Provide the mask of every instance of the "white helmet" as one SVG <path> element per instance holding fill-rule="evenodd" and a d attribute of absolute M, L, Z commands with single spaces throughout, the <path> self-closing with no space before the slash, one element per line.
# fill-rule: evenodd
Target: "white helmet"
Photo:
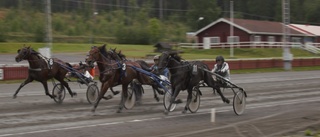
<path fill-rule="evenodd" d="M 159 57 L 159 55 L 155 55 L 153 59 L 155 60 L 159 60 L 160 55 Z"/>

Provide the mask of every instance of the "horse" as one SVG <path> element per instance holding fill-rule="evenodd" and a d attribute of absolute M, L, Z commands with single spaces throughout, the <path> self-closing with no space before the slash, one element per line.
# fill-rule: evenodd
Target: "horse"
<path fill-rule="evenodd" d="M 109 54 L 111 58 L 119 62 L 124 62 L 129 61 L 124 54 L 122 54 L 121 50 L 118 52 L 117 52 L 115 47 L 115 49 L 111 49 L 111 47 L 109 51 L 107 51 L 107 54 Z M 136 92 L 135 92 L 137 96 L 139 102 L 142 97 L 142 93 L 144 93 L 143 87 L 139 81 L 132 81 L 134 82 L 133 85 Z M 155 82 L 151 82 L 153 83 L 146 83 L 146 85 L 148 85 L 152 86 L 153 91 L 154 95 L 154 97 L 158 103 L 160 100 L 157 94 L 163 95 L 165 93 L 161 90 L 160 90 Z M 139 64 L 142 69 L 150 72 L 151 70 L 149 64 L 143 60 L 137 60 L 133 62 L 135 62 Z"/>
<path fill-rule="evenodd" d="M 76 92 L 72 92 L 68 84 L 64 79 L 65 78 L 68 71 L 67 68 L 71 68 L 72 66 L 68 63 L 62 61 L 56 58 L 48 59 L 38 52 L 29 47 L 31 46 L 25 47 L 25 46 L 22 48 L 17 50 L 18 55 L 14 58 L 16 62 L 20 62 L 24 60 L 27 60 L 29 64 L 29 70 L 28 72 L 29 74 L 26 80 L 23 82 L 21 84 L 13 96 L 13 98 L 16 98 L 18 93 L 22 87 L 31 82 L 34 80 L 39 81 L 43 86 L 45 90 L 45 94 L 51 98 L 53 98 L 56 96 L 49 94 L 47 82 L 48 80 L 53 78 L 57 80 L 65 87 L 66 87 L 71 97 L 77 95 Z"/>
<path fill-rule="evenodd" d="M 192 98 L 192 90 L 195 86 L 199 84 L 199 82 L 203 80 L 208 86 L 213 88 L 213 90 L 218 89 L 219 87 L 217 83 L 212 77 L 212 75 L 205 71 L 199 68 L 203 68 L 209 70 L 209 67 L 204 63 L 200 61 L 192 61 L 190 62 L 186 61 L 182 61 L 182 59 L 178 54 L 177 52 L 171 52 L 165 51 L 160 55 L 159 60 L 158 66 L 160 70 L 165 68 L 166 67 L 168 68 L 171 74 L 170 80 L 172 88 L 173 94 L 170 101 L 169 109 L 171 108 L 172 103 L 181 103 L 181 101 L 176 99 L 178 95 L 181 90 L 187 90 L 188 93 L 187 102 L 182 113 L 186 113 L 186 111 L 187 111 Z M 221 92 L 220 90 L 215 90 L 218 92 L 222 99 L 222 101 L 229 104 L 230 102 Z M 166 110 L 164 114 L 168 114 L 168 110 Z M 194 65 L 198 66 L 194 70 Z"/>
<path fill-rule="evenodd" d="M 114 60 L 110 57 L 110 54 L 107 54 L 106 47 L 105 43 L 104 45 L 97 47 L 98 46 L 93 46 L 89 52 L 88 58 L 86 59 L 86 63 L 91 66 L 95 65 L 92 63 L 96 62 L 100 73 L 99 79 L 102 84 L 101 87 L 101 92 L 100 92 L 97 100 L 94 104 L 91 110 L 94 113 L 100 101 L 104 96 L 108 89 L 109 88 L 122 84 L 122 89 L 121 100 L 117 113 L 121 112 L 124 106 L 125 99 L 129 98 L 128 97 L 128 86 L 132 81 L 134 79 L 138 79 L 139 82 L 144 83 L 148 83 L 152 82 L 152 80 L 146 76 L 142 74 L 141 74 L 132 68 L 132 66 L 136 67 L 141 68 L 139 64 L 135 62 L 127 61 L 122 64 Z M 108 99 L 113 98 L 110 96 L 108 96 Z"/>

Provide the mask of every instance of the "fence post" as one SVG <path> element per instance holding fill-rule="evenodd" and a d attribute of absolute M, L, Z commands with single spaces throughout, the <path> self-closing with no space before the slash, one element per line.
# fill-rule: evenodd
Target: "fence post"
<path fill-rule="evenodd" d="M 4 77 L 3 69 L 1 67 L 0 72 L 0 80 L 3 80 L 4 79 L 3 75 Z"/>

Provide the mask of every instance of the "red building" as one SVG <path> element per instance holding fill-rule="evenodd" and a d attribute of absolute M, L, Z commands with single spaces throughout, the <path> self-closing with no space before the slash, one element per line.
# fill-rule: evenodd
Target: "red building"
<path fill-rule="evenodd" d="M 232 43 L 232 38 L 234 43 L 239 45 L 251 43 L 263 43 L 274 44 L 277 42 L 282 42 L 283 32 L 283 26 L 281 22 L 263 21 L 254 20 L 240 19 L 233 19 L 233 22 L 226 18 L 221 18 L 216 21 L 195 32 L 195 36 L 197 36 L 198 43 L 203 43 L 204 48 L 208 48 L 208 42 L 211 47 L 217 46 L 221 46 L 221 44 L 228 44 Z M 290 28 L 290 34 L 292 42 L 299 42 L 303 43 L 303 39 L 306 37 L 310 37 L 310 35 L 301 32 Z M 233 37 L 230 37 L 230 28 L 231 24 L 233 27 Z"/>

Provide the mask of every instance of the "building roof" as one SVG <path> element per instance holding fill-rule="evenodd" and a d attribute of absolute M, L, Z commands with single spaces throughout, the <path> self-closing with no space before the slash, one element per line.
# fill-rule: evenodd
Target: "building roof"
<path fill-rule="evenodd" d="M 233 26 L 245 31 L 250 34 L 263 34 L 278 35 L 282 35 L 282 28 L 283 24 L 280 22 L 265 21 L 255 20 L 240 19 L 234 18 L 232 23 L 229 18 L 221 18 L 214 22 L 213 22 L 210 24 L 199 30 L 194 34 L 197 35 L 203 31 L 204 31 L 216 24 L 222 22 L 224 22 L 228 24 L 232 24 Z M 290 34 L 293 35 L 301 36 L 305 36 L 306 34 L 296 30 L 292 29 L 290 29 Z"/>
<path fill-rule="evenodd" d="M 320 26 L 311 25 L 297 24 L 290 24 L 289 26 L 294 29 L 298 31 L 306 34 L 307 35 L 311 35 L 320 36 Z"/>

